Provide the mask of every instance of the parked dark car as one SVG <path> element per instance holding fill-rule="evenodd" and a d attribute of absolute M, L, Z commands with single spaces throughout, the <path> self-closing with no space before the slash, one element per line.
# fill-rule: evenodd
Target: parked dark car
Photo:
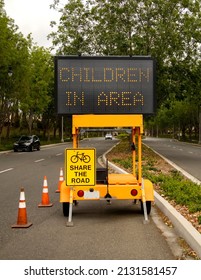
<path fill-rule="evenodd" d="M 24 135 L 20 137 L 18 141 L 14 143 L 13 148 L 14 152 L 21 151 L 28 151 L 30 152 L 34 150 L 34 149 L 39 150 L 40 150 L 40 142 L 39 138 L 35 135 L 27 136 Z"/>

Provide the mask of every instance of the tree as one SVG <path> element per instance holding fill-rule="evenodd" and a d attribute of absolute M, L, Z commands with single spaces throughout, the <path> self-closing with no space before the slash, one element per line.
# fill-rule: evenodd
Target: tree
<path fill-rule="evenodd" d="M 10 125 L 14 116 L 14 112 L 18 112 L 18 101 L 23 94 L 27 79 L 26 80 L 27 66 L 27 60 L 29 53 L 29 47 L 30 41 L 24 38 L 22 34 L 18 32 L 18 27 L 15 25 L 13 20 L 7 17 L 6 13 L 4 9 L 4 3 L 2 0 L 0 3 L 0 63 L 0 124 L 0 137 L 5 123 L 7 124 L 7 136 L 9 136 L 9 131 Z"/>
<path fill-rule="evenodd" d="M 43 113 L 48 107 L 51 98 L 49 93 L 50 89 L 50 85 L 52 84 L 53 80 L 53 64 L 52 57 L 49 51 L 41 47 L 34 46 L 32 50 L 30 55 L 28 75 L 29 75 L 29 87 L 27 90 L 26 94 L 20 102 L 19 108 L 27 115 L 28 126 L 29 128 L 29 134 L 32 130 L 32 126 L 34 119 L 40 118 Z"/>
<path fill-rule="evenodd" d="M 89 47 L 91 38 L 89 36 L 91 32 L 89 23 L 90 19 L 90 14 L 88 8 L 84 5 L 82 0 L 69 0 L 66 5 L 62 8 L 58 8 L 58 11 L 62 14 L 60 18 L 60 24 L 56 32 L 49 33 L 49 38 L 52 38 L 53 45 L 57 47 L 58 54 L 67 54 L 76 55 L 86 53 L 90 53 L 90 49 Z M 56 8 L 60 1 L 54 1 L 54 5 L 52 7 Z M 51 24 L 52 27 L 55 27 L 56 23 L 52 21 Z"/>

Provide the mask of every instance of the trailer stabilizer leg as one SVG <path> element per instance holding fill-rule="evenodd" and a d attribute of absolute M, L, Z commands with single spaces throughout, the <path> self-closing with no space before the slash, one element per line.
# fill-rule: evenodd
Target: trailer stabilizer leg
<path fill-rule="evenodd" d="M 70 190 L 70 198 L 69 209 L 69 213 L 68 220 L 66 224 L 67 227 L 72 227 L 74 225 L 72 221 L 72 215 L 73 201 L 73 187 L 71 187 Z"/>
<path fill-rule="evenodd" d="M 149 221 L 148 217 L 146 204 L 145 191 L 144 185 L 144 181 L 142 178 L 142 201 L 144 213 L 144 219 L 143 223 L 145 224 L 149 223 Z"/>

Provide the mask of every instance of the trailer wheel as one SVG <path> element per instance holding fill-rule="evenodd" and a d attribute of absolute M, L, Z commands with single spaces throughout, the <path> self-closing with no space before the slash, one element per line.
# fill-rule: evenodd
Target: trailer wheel
<path fill-rule="evenodd" d="M 151 211 L 151 201 L 146 201 L 147 214 L 149 215 Z M 144 212 L 142 200 L 140 201 L 141 205 L 141 213 L 144 214 Z"/>
<path fill-rule="evenodd" d="M 63 202 L 63 215 L 65 216 L 69 216 L 69 202 Z"/>

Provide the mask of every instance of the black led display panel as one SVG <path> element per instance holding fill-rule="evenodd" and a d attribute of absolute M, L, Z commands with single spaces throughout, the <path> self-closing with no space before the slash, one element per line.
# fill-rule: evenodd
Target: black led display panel
<path fill-rule="evenodd" d="M 155 61 L 150 57 L 142 56 L 138 57 L 111 57 L 65 56 L 55 56 L 55 79 L 56 93 L 57 113 L 60 114 L 153 114 L 155 110 L 155 95 L 154 91 L 155 85 Z"/>

